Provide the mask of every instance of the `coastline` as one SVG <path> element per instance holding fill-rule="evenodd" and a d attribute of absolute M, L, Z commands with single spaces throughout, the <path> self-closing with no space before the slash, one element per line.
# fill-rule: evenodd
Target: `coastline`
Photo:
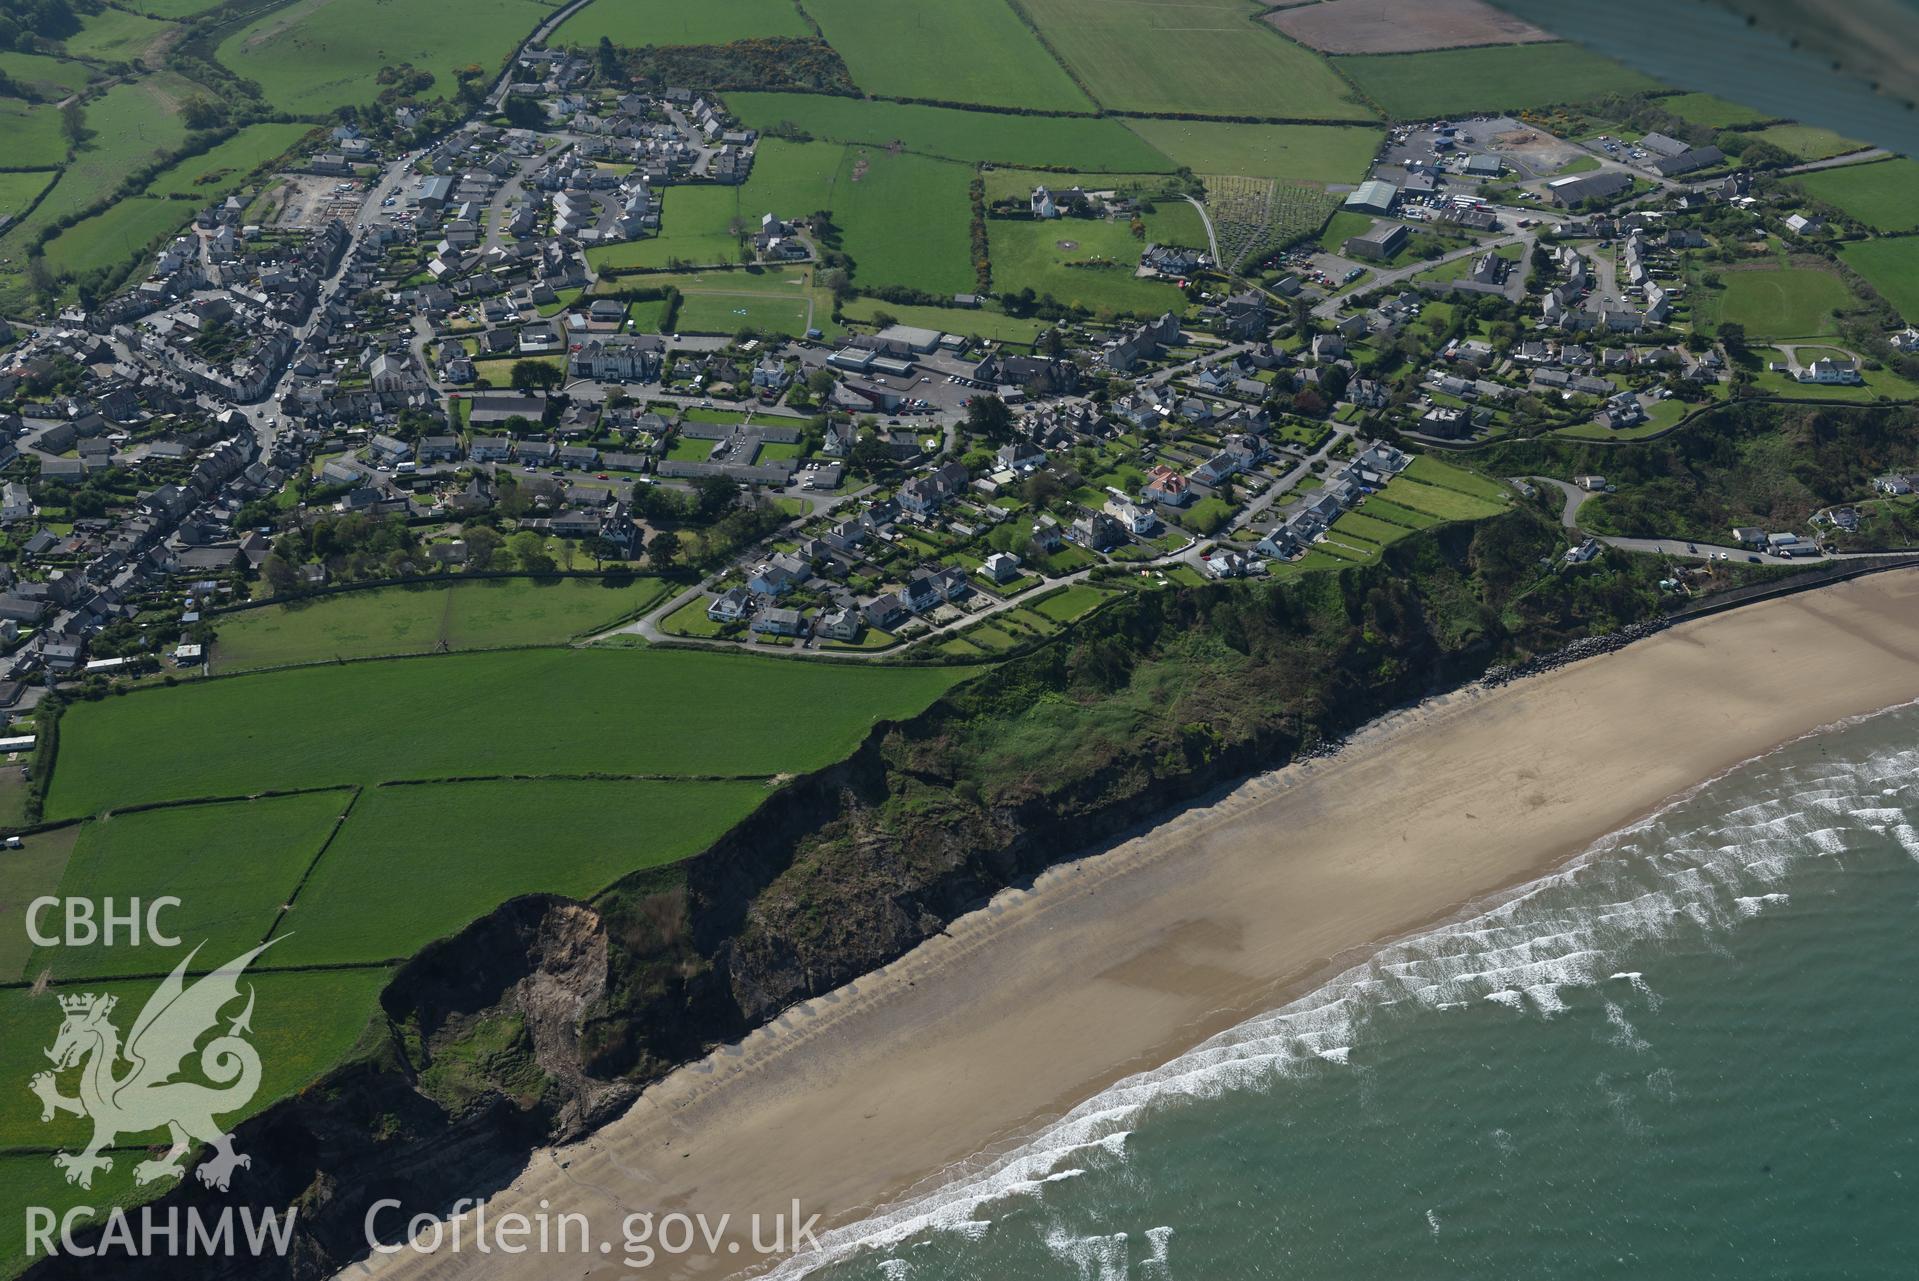
<path fill-rule="evenodd" d="M 575 1146 L 540 1151 L 486 1213 L 584 1212 L 597 1240 L 619 1241 L 625 1214 L 784 1215 L 794 1198 L 827 1229 L 857 1220 L 986 1149 L 1007 1144 L 1120 1078 L 1158 1065 L 1250 1015 L 1273 1007 L 1382 943 L 1450 918 L 1468 904 L 1529 881 L 1707 779 L 1820 727 L 1919 697 L 1919 572 L 1885 573 L 1684 623 L 1627 647 L 1503 686 L 1442 696 L 1362 730 L 1339 753 L 1262 775 L 1147 832 L 1004 893 L 895 963 L 808 1004 L 650 1087 L 628 1113 Z M 614 1258 L 476 1252 L 380 1256 L 342 1273 L 394 1277 L 632 1275 Z M 724 1277 L 755 1256 L 744 1226 L 719 1236 L 717 1253 L 656 1258 L 646 1276 Z"/>

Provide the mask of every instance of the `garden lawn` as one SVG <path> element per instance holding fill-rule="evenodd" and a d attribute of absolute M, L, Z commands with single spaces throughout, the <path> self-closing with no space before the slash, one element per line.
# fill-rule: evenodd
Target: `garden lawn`
<path fill-rule="evenodd" d="M 899 0 L 806 0 L 805 8 L 846 63 L 855 83 L 868 94 L 1055 111 L 1091 111 L 1095 108 L 1004 0 L 952 0 L 947 4 L 903 3 Z"/>
<path fill-rule="evenodd" d="M 107 701 L 78 703 L 65 712 L 46 810 L 49 818 L 75 817 L 144 801 L 212 795 L 247 795 L 274 788 L 414 778 L 600 773 L 739 776 L 812 769 L 843 757 L 877 719 L 912 716 L 962 676 L 942 670 L 886 670 L 660 650 L 535 649 L 329 665 L 149 689 Z"/>
<path fill-rule="evenodd" d="M 1709 319 L 1716 324 L 1737 323 L 1743 325 L 1748 336 L 1756 339 L 1824 336 L 1836 333 L 1834 311 L 1851 303 L 1853 297 L 1840 276 L 1822 267 L 1795 266 L 1724 270 L 1719 274 L 1724 286 L 1719 295 L 1697 304 L 1706 314 L 1695 319 Z"/>
<path fill-rule="evenodd" d="M 1834 206 L 1873 229 L 1884 232 L 1919 229 L 1919 162 L 1904 158 L 1894 159 L 1817 171 L 1796 176 L 1791 181 L 1809 195 Z"/>
<path fill-rule="evenodd" d="M 378 995 L 390 972 L 378 967 L 320 972 L 273 974 L 263 969 L 278 947 L 262 955 L 246 972 L 240 996 L 223 1013 L 234 1017 L 244 1008 L 247 987 L 255 992 L 249 1040 L 259 1052 L 262 1069 L 260 1086 L 247 1105 L 220 1118 L 228 1127 L 257 1113 L 337 1063 L 354 1044 L 378 1009 Z M 10 1033 L 0 1040 L 0 1072 L 21 1085 L 0 1100 L 0 1146 L 78 1149 L 91 1133 L 91 1121 L 64 1113 L 42 1124 L 39 1101 L 24 1087 L 33 1074 L 49 1066 L 42 1052 L 52 1044 L 62 1021 L 58 987 L 37 995 L 29 987 L 0 990 L 0 1021 Z M 132 1167 L 147 1142 L 164 1139 L 164 1133 L 125 1133 L 120 1138 L 128 1145 L 111 1170 L 96 1175 L 87 1204 L 104 1205 L 133 1189 Z M 82 990 L 117 997 L 113 1021 L 125 1032 L 158 985 L 155 979 L 88 983 Z M 55 1171 L 47 1155 L 36 1157 L 50 1173 Z"/>
<path fill-rule="evenodd" d="M 1153 145 L 1116 120 L 1014 115 L 820 95 L 781 93 L 736 93 L 727 96 L 728 105 L 750 127 L 764 131 L 784 123 L 794 124 L 815 138 L 854 143 L 898 144 L 908 151 L 956 160 L 1030 166 L 1075 166 L 1086 171 L 1137 172 L 1171 171 L 1176 165 Z M 759 179 L 757 164 L 749 184 Z"/>
<path fill-rule="evenodd" d="M 178 806 L 118 815 L 83 825 L 56 893 L 61 897 L 150 903 L 163 894 L 178 897 L 180 904 L 164 911 L 158 923 L 181 942 L 179 951 L 149 944 L 143 933 L 141 946 L 44 947 L 33 954 L 24 973 L 35 978 L 48 970 L 56 982 L 90 977 L 168 972 L 190 950 L 205 944 L 194 962 L 195 972 L 213 969 L 263 941 L 320 850 L 353 793 L 343 789 L 219 804 Z"/>
<path fill-rule="evenodd" d="M 1134 119 L 1127 126 L 1180 165 L 1200 174 L 1227 174 L 1319 183 L 1355 183 L 1365 176 L 1384 134 L 1371 126 L 1241 124 L 1226 122 L 1162 119 Z"/>
<path fill-rule="evenodd" d="M 704 0 L 694 5 L 675 0 L 596 0 L 565 21 L 554 33 L 549 43 L 593 49 L 603 36 L 621 47 L 696 45 L 719 45 L 750 38 L 812 35 L 791 0 Z"/>
<path fill-rule="evenodd" d="M 671 863 L 700 852 L 771 794 L 763 782 L 607 781 L 539 780 L 473 782 L 368 789 L 303 888 L 281 926 L 288 938 L 269 955 L 274 965 L 377 961 L 409 955 L 523 893 L 548 892 L 588 899 L 630 872 Z"/>
<path fill-rule="evenodd" d="M 641 577 L 613 581 L 591 578 L 487 578 L 353 591 L 215 616 L 214 666 L 221 673 L 295 664 L 452 650 L 560 644 L 582 634 L 602 629 L 657 603 L 668 591 L 659 578 Z"/>
<path fill-rule="evenodd" d="M 1919 237 L 1874 238 L 1842 245 L 1839 251 L 1845 262 L 1857 272 L 1910 323 L 1919 323 Z"/>
<path fill-rule="evenodd" d="M 1544 43 L 1446 50 L 1409 54 L 1351 56 L 1334 59 L 1334 64 L 1394 120 L 1417 120 L 1482 111 L 1507 111 L 1587 100 L 1608 93 L 1631 93 L 1659 87 L 1651 78 L 1570 43 Z"/>
<path fill-rule="evenodd" d="M 1085 306 L 1092 311 L 1157 315 L 1167 310 L 1183 311 L 1185 298 L 1173 284 L 1134 276 L 1142 246 L 1124 223 L 1087 219 L 1061 219 L 1046 221 L 993 220 L 988 222 L 988 240 L 996 290 L 1003 292 L 1031 288 L 1064 304 Z M 1072 261 L 1107 260 L 1111 265 L 1095 267 L 1068 266 Z"/>
<path fill-rule="evenodd" d="M 876 147 L 847 147 L 835 188 L 832 209 L 835 221 L 843 230 L 844 251 L 854 260 L 854 281 L 863 286 L 898 285 L 942 295 L 975 291 L 977 280 L 971 263 L 969 186 L 973 170 L 959 164 L 910 154 L 892 154 Z"/>
<path fill-rule="evenodd" d="M 1099 0 L 1021 0 L 1040 31 L 1104 107 L 1115 111 L 1230 115 L 1274 119 L 1363 121 L 1374 113 L 1352 99 L 1351 90 L 1320 56 L 1296 44 L 1258 20 L 1260 6 L 1232 2 L 1192 3 L 1179 0 L 1134 0 L 1125 4 Z"/>
<path fill-rule="evenodd" d="M 457 85 L 454 70 L 475 63 L 486 70 L 489 83 L 506 58 L 551 10 L 535 0 L 462 0 L 455 15 L 439 0 L 297 0 L 288 7 L 273 9 L 217 46 L 218 61 L 235 73 L 260 83 L 272 105 L 295 114 L 324 114 L 343 104 L 367 105 L 383 89 L 376 78 L 381 67 L 410 64 L 435 76 L 432 96 L 451 97 Z"/>
<path fill-rule="evenodd" d="M 0 217 L 19 217 L 57 176 L 53 170 L 0 171 Z"/>

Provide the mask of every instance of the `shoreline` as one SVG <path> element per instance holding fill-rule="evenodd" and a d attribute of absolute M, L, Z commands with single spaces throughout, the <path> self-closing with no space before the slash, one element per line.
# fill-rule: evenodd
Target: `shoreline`
<path fill-rule="evenodd" d="M 1919 572 L 1882 573 L 1681 623 L 1633 644 L 1495 688 L 1469 687 L 1386 717 L 1354 734 L 1337 753 L 1267 772 L 1104 851 L 1048 870 L 1026 888 L 1008 890 L 896 962 L 806 1004 L 650 1087 L 625 1115 L 566 1149 L 541 1149 L 485 1213 L 584 1213 L 596 1241 L 621 1241 L 621 1219 L 634 1212 L 734 1217 L 711 1251 L 654 1258 L 646 1276 L 737 1276 L 756 1255 L 742 1219 L 786 1213 L 794 1197 L 823 1230 L 856 1222 L 1003 1151 L 1112 1083 L 1161 1064 L 1247 1018 L 1310 990 L 1361 957 L 1531 881 L 1706 781 L 1812 731 L 1919 697 Z M 342 1276 L 416 1277 L 631 1276 L 614 1256 L 479 1254 L 402 1252 L 349 1265 Z"/>

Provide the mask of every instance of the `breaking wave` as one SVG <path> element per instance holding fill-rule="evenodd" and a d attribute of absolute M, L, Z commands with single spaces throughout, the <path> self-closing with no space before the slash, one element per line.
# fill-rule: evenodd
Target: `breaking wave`
<path fill-rule="evenodd" d="M 1275 1010 L 1251 1018 L 1157 1068 L 1117 1082 L 1009 1150 L 977 1159 L 865 1220 L 819 1235 L 820 1250 L 786 1260 L 771 1276 L 790 1281 L 852 1258 L 944 1232 L 976 1237 L 990 1225 L 997 1205 L 1041 1195 L 1048 1181 L 1076 1176 L 1097 1156 L 1124 1163 L 1126 1137 L 1152 1112 L 1232 1092 L 1267 1088 L 1310 1070 L 1340 1070 L 1379 1013 L 1395 1007 L 1439 1011 L 1492 1001 L 1523 1017 L 1552 1018 L 1566 1009 L 1567 989 L 1625 990 L 1658 1004 L 1641 973 L 1618 967 L 1633 945 L 1690 934 L 1707 938 L 1788 902 L 1781 884 L 1794 868 L 1811 860 L 1840 858 L 1867 834 L 1891 835 L 1917 860 L 1919 840 L 1907 817 L 1919 804 L 1919 749 L 1886 748 L 1851 761 L 1802 753 L 1755 758 L 1683 794 L 1649 817 L 1598 841 L 1558 870 L 1499 898 L 1475 905 L 1449 923 L 1389 944 L 1315 990 Z M 1090 1238 L 1055 1232 L 1047 1238 L 1053 1254 L 1088 1277 L 1123 1276 L 1124 1234 Z M 1715 810 L 1711 789 L 1734 774 L 1761 783 L 1769 799 Z M 1635 1050 L 1644 1044 L 1619 1007 L 1608 999 L 1608 1035 Z M 1166 1275 L 1167 1228 L 1154 1238 L 1151 1276 Z M 1809 739 L 1912 707 L 1908 705 L 1825 728 Z"/>

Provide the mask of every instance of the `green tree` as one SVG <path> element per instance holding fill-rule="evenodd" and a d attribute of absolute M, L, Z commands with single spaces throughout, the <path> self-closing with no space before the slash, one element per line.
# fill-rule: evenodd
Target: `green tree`
<path fill-rule="evenodd" d="M 512 387 L 523 393 L 537 389 L 550 391 L 564 381 L 562 372 L 549 363 L 537 360 L 526 359 L 516 361 L 511 369 L 510 379 Z"/>
<path fill-rule="evenodd" d="M 653 567 L 661 571 L 669 569 L 678 557 L 681 550 L 681 541 L 678 535 L 671 530 L 658 532 L 648 543 L 647 550 Z"/>
<path fill-rule="evenodd" d="M 514 535 L 508 543 L 514 559 L 522 569 L 529 573 L 537 574 L 552 573 L 556 567 L 554 559 L 546 550 L 544 538 L 532 530 L 524 530 Z"/>
<path fill-rule="evenodd" d="M 994 444 L 1004 443 L 1011 438 L 1012 415 L 1004 401 L 993 395 L 980 395 L 972 398 L 967 410 L 966 427 L 973 435 Z"/>
<path fill-rule="evenodd" d="M 466 563 L 471 569 L 484 570 L 491 567 L 505 540 L 498 532 L 486 526 L 471 526 L 463 530 L 462 535 L 467 545 Z"/>

